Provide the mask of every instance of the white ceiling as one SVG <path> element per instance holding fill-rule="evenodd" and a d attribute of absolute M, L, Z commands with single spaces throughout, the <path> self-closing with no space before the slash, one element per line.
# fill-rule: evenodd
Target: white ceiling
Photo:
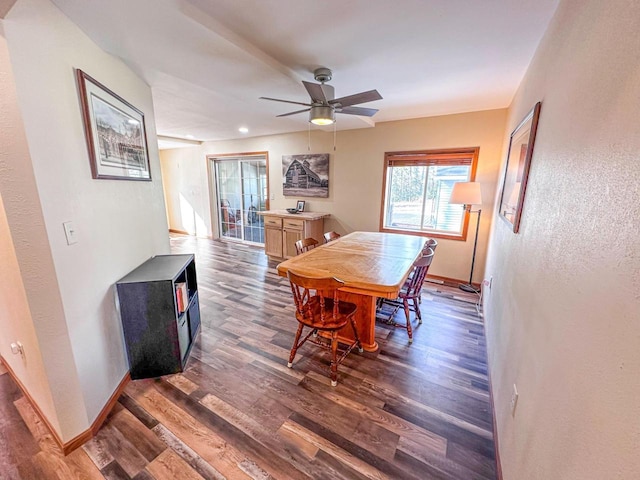
<path fill-rule="evenodd" d="M 307 113 L 276 119 L 276 115 L 303 108 L 259 99 L 260 95 L 308 103 L 308 96 L 300 80 L 314 81 L 312 71 L 319 66 L 332 68 L 336 98 L 376 88 L 384 99 L 361 105 L 381 110 L 372 119 L 338 114 L 337 129 L 362 128 L 384 121 L 508 107 L 559 0 L 163 0 L 53 0 L 56 5 L 106 51 L 120 57 L 152 87 L 158 134 L 171 137 L 193 136 L 198 140 L 218 140 L 242 137 L 237 128 L 247 126 L 251 136 L 307 130 Z"/>

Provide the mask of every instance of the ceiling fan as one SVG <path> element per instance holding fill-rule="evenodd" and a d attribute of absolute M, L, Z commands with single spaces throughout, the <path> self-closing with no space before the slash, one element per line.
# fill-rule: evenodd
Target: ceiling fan
<path fill-rule="evenodd" d="M 355 105 L 382 99 L 382 97 L 377 90 L 372 90 L 334 99 L 334 87 L 324 83 L 332 79 L 332 73 L 330 69 L 326 68 L 319 68 L 314 71 L 314 79 L 322 83 L 319 84 L 303 81 L 302 82 L 311 99 L 311 103 L 307 103 L 264 97 L 259 97 L 262 99 L 305 106 L 310 108 L 303 109 L 279 115 L 276 117 L 282 117 L 310 111 L 309 121 L 317 125 L 329 125 L 335 123 L 335 113 L 338 113 L 371 117 L 379 110 L 371 108 L 356 107 Z"/>

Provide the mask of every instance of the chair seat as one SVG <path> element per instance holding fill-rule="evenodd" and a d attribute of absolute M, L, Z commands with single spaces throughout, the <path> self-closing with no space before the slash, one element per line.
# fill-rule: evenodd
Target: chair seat
<path fill-rule="evenodd" d="M 305 316 L 296 313 L 296 319 L 301 323 L 311 328 L 319 330 L 335 330 L 340 329 L 346 325 L 349 321 L 349 317 L 354 314 L 357 309 L 356 305 L 348 302 L 340 301 L 338 308 L 338 314 L 334 319 L 333 313 L 334 302 L 332 298 L 325 298 L 324 312 L 325 314 L 325 322 L 322 322 L 321 307 L 319 297 L 315 296 L 310 299 L 308 305 L 310 307 L 311 319 L 307 310 Z"/>

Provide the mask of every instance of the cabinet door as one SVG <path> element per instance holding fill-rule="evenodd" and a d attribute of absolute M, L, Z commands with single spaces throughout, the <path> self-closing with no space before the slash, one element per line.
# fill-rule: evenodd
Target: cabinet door
<path fill-rule="evenodd" d="M 279 228 L 270 228 L 267 226 L 265 226 L 265 254 L 272 257 L 283 258 L 283 231 Z"/>
<path fill-rule="evenodd" d="M 283 232 L 283 240 L 284 258 L 290 258 L 295 257 L 297 253 L 295 247 L 295 242 L 303 238 L 303 232 L 299 230 L 292 230 L 285 229 Z"/>
<path fill-rule="evenodd" d="M 200 325 L 200 318 L 199 303 L 197 295 L 197 291 L 194 300 L 192 301 L 188 311 L 188 315 L 190 334 L 190 338 L 192 342 L 194 341 L 197 331 Z"/>
<path fill-rule="evenodd" d="M 186 312 L 178 318 L 177 322 L 180 357 L 180 364 L 182 367 L 183 362 L 186 358 L 186 354 L 189 348 L 191 342 L 190 337 L 189 325 L 188 320 L 188 316 Z"/>

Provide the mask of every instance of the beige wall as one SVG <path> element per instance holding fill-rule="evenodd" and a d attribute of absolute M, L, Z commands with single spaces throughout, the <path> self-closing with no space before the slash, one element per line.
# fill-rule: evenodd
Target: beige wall
<path fill-rule="evenodd" d="M 312 153 L 330 153 L 329 198 L 305 198 L 307 210 L 327 212 L 333 216 L 325 222 L 325 230 L 334 230 L 342 234 L 360 230 L 378 231 L 379 227 L 384 156 L 385 151 L 413 150 L 480 146 L 480 156 L 476 180 L 481 182 L 484 200 L 482 220 L 474 281 L 481 282 L 494 195 L 498 174 L 506 116 L 506 110 L 489 111 L 380 123 L 374 128 L 341 131 L 337 132 L 337 150 L 333 152 L 333 134 L 317 130 L 312 131 L 311 142 Z M 275 209 L 295 206 L 296 198 L 285 198 L 282 194 L 282 155 L 307 153 L 308 137 L 306 132 L 219 142 L 208 142 L 199 147 L 161 151 L 161 161 L 171 228 L 201 235 L 217 235 L 215 219 L 211 221 L 209 177 L 205 156 L 209 154 L 268 151 L 270 162 L 270 190 L 273 197 L 270 208 Z M 447 240 L 441 240 L 430 274 L 468 280 L 472 253 L 475 218 L 473 214 L 470 225 L 470 234 L 466 242 Z"/>
<path fill-rule="evenodd" d="M 0 171 L 0 187 L 31 313 L 56 407 L 61 438 L 66 441 L 85 430 L 100 412 L 128 369 L 113 287 L 115 281 L 153 255 L 169 252 L 169 246 L 150 88 L 119 60 L 101 50 L 48 0 L 22 0 L 13 7 L 3 22 L 17 94 L 17 103 L 24 126 L 29 156 L 6 157 L 6 167 Z M 145 113 L 153 182 L 92 180 L 73 68 L 80 68 L 129 101 Z M 74 221 L 79 243 L 67 246 L 62 223 Z"/>
<path fill-rule="evenodd" d="M 486 299 L 488 346 L 504 478 L 509 480 L 546 479 L 595 480 L 640 478 L 640 240 L 640 108 L 640 62 L 640 1 L 562 0 L 509 111 L 507 134 L 539 99 L 543 103 L 520 231 L 515 236 L 501 220 L 494 221 L 486 276 L 493 276 L 493 287 Z M 520 396 L 514 418 L 508 412 L 512 384 L 517 383 Z"/>

